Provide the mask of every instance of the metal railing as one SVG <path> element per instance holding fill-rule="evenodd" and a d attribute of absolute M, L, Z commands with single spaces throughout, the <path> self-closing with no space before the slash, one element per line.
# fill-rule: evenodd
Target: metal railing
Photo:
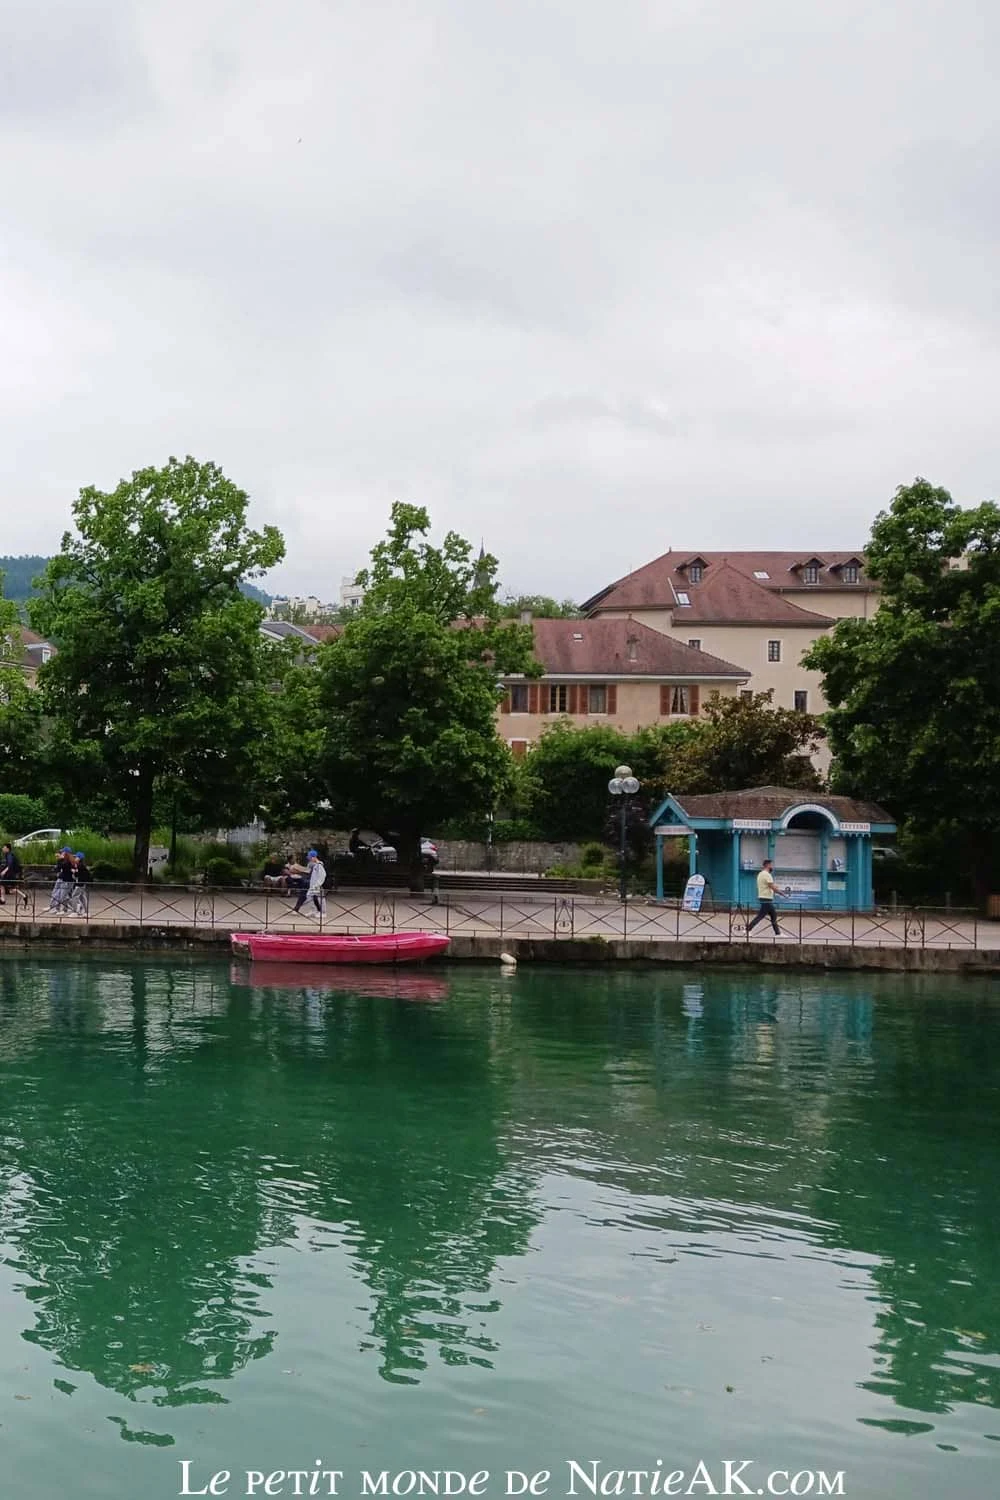
<path fill-rule="evenodd" d="M 154 885 L 132 887 L 91 885 L 77 907 L 53 910 L 51 886 L 28 883 L 9 891 L 0 911 L 0 924 L 66 924 L 296 932 L 312 931 L 361 934 L 430 931 L 446 935 L 590 940 L 595 941 L 761 943 L 964 949 L 1000 948 L 1000 923 L 987 921 L 974 911 L 937 911 L 925 908 L 842 912 L 779 904 L 780 938 L 766 924 L 748 932 L 754 909 L 719 907 L 687 912 L 680 901 L 630 901 L 624 904 L 600 898 L 525 892 L 414 894 L 385 890 L 356 895 L 340 892 L 327 893 L 322 914 L 317 913 L 310 898 L 296 912 L 297 896 L 279 891 Z"/>

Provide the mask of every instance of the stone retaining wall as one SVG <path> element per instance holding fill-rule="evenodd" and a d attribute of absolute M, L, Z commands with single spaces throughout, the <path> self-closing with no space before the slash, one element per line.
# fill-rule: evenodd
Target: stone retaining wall
<path fill-rule="evenodd" d="M 763 970 L 796 970 L 977 976 L 1000 974 L 1000 950 L 806 944 L 796 945 L 679 941 L 454 937 L 442 962 L 498 963 L 502 954 L 509 954 L 525 964 L 594 965 L 698 966 Z M 191 927 L 151 926 L 67 925 L 13 922 L 0 928 L 0 956 L 41 946 L 63 950 L 165 952 L 226 956 L 230 950 L 227 931 Z"/>

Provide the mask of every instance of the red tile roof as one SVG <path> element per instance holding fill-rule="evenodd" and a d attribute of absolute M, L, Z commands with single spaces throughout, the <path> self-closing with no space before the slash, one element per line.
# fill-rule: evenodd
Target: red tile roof
<path fill-rule="evenodd" d="M 690 617 L 722 623 L 772 623 L 761 614 L 763 594 L 779 601 L 786 594 L 795 594 L 800 604 L 804 595 L 817 592 L 872 593 L 877 587 L 861 573 L 858 583 L 844 583 L 842 569 L 851 562 L 863 570 L 862 552 L 826 552 L 818 556 L 805 552 L 668 552 L 595 594 L 583 607 L 590 611 L 647 608 L 676 608 L 676 593 L 687 592 L 694 602 L 695 594 L 704 593 L 723 573 L 726 581 L 724 589 L 716 585 L 712 595 L 712 612 Z M 818 580 L 814 585 L 804 582 L 804 569 L 809 562 L 818 565 Z M 741 596 L 736 592 L 735 574 L 753 586 L 752 591 Z M 701 563 L 703 570 L 700 581 L 692 583 L 689 568 L 690 563 Z M 817 625 L 817 616 L 804 605 L 809 618 L 798 623 Z M 792 618 L 779 614 L 773 623 L 792 622 Z M 739 612 L 744 608 L 751 612 L 746 616 Z"/>
<path fill-rule="evenodd" d="M 638 622 L 627 619 L 592 618 L 583 620 L 539 619 L 532 622 L 535 655 L 549 677 L 583 676 L 677 678 L 705 681 L 713 679 L 748 680 L 751 671 L 696 649 Z"/>

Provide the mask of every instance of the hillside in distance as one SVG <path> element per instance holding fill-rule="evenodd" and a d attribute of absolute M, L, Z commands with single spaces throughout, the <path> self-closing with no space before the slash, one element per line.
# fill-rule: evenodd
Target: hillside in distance
<path fill-rule="evenodd" d="M 0 574 L 2 578 L 2 592 L 4 597 L 20 604 L 25 602 L 34 594 L 33 581 L 42 573 L 50 558 L 37 555 L 26 555 L 18 556 L 0 556 Z M 270 595 L 250 584 L 242 585 L 244 594 L 266 608 L 271 602 Z"/>

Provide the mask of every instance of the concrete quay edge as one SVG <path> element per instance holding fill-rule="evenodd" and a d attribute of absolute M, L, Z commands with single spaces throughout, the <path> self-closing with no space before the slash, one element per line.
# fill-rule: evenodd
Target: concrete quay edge
<path fill-rule="evenodd" d="M 438 962 L 498 962 L 505 953 L 526 964 L 672 966 L 857 972 L 987 975 L 1000 973 L 1000 949 L 831 944 L 582 938 L 523 938 L 488 936 L 453 936 L 448 952 Z M 229 930 L 177 925 L 14 923 L 0 927 L 0 956 L 41 946 L 63 950 L 204 953 L 223 954 L 229 951 Z"/>

